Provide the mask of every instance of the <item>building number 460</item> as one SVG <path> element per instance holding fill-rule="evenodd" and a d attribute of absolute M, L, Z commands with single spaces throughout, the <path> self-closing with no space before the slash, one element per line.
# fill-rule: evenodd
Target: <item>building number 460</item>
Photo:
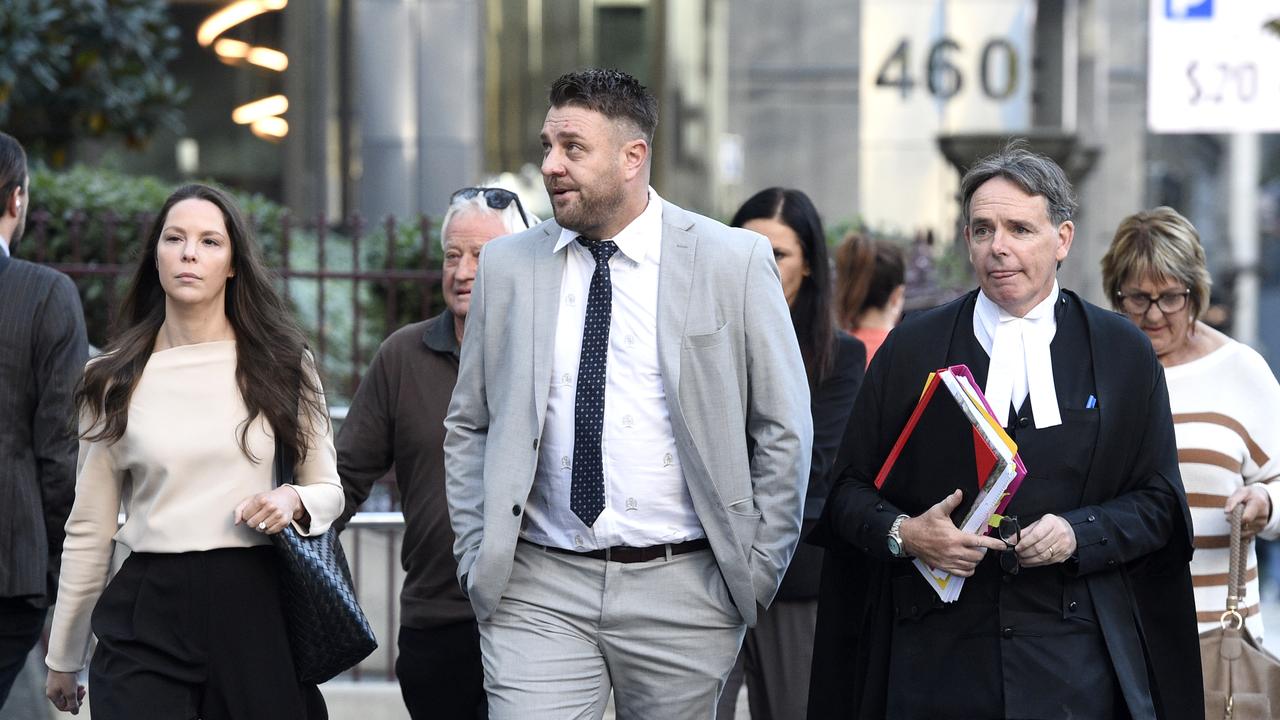
<path fill-rule="evenodd" d="M 983 94 L 994 100 L 1007 99 L 1015 93 L 1020 79 L 1018 73 L 1017 50 L 1007 39 L 995 38 L 982 45 L 978 73 L 979 84 Z M 953 39 L 943 37 L 930 45 L 924 69 L 925 87 L 930 95 L 945 100 L 956 96 L 965 87 L 965 74 L 952 58 L 963 52 L 961 45 Z M 876 86 L 897 88 L 906 100 L 918 83 L 911 73 L 910 40 L 904 37 L 889 57 L 881 64 L 876 77 Z"/>

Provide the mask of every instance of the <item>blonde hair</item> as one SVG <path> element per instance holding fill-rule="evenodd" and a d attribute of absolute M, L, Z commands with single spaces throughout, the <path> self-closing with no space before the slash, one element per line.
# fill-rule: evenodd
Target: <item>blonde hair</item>
<path fill-rule="evenodd" d="M 1205 254 L 1197 231 L 1190 221 L 1170 207 L 1163 206 L 1136 213 L 1121 221 L 1108 250 L 1101 261 L 1104 289 L 1115 309 L 1120 310 L 1120 294 L 1122 284 L 1148 278 L 1158 281 L 1172 280 L 1184 284 L 1189 290 L 1190 317 L 1193 323 L 1208 306 L 1212 281 L 1207 268 Z"/>

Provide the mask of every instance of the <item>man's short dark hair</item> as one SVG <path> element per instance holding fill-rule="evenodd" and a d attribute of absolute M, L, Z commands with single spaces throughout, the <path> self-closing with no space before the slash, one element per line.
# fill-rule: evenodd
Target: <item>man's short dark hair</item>
<path fill-rule="evenodd" d="M 961 182 L 962 206 L 965 222 L 969 223 L 971 201 L 978 188 L 993 178 L 1000 177 L 1007 179 L 1029 195 L 1042 196 L 1046 199 L 1048 217 L 1055 227 L 1071 219 L 1078 206 L 1070 182 L 1061 167 L 1049 157 L 1028 150 L 1023 141 L 1013 141 L 1000 151 L 979 160 L 966 172 Z"/>
<path fill-rule="evenodd" d="M 25 188 L 28 176 L 27 159 L 26 154 L 22 146 L 16 139 L 4 132 L 0 132 L 0 201 L 7 200 L 15 188 Z"/>
<path fill-rule="evenodd" d="M 652 144 L 658 120 L 658 108 L 656 98 L 632 76 L 619 70 L 591 68 L 564 74 L 551 85 L 549 100 L 552 107 L 576 106 L 598 112 L 611 120 L 626 120 L 633 123 L 648 143 Z"/>

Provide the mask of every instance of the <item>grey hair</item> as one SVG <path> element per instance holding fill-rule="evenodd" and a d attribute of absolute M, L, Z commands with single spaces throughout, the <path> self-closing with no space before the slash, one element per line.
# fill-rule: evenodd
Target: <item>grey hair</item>
<path fill-rule="evenodd" d="M 1043 196 L 1046 201 L 1048 217 L 1055 227 L 1072 219 L 1078 206 L 1071 184 L 1060 166 L 1048 157 L 1028 150 L 1025 146 L 1025 141 L 1016 140 L 1007 145 L 1001 151 L 978 160 L 965 174 L 961 181 L 962 205 L 965 223 L 969 223 L 972 197 L 981 186 L 993 178 L 1001 177 L 1013 183 L 1026 193 L 1033 196 Z"/>
<path fill-rule="evenodd" d="M 458 196 L 453 199 L 442 221 L 440 233 L 441 248 L 446 249 L 447 231 L 451 223 L 456 217 L 466 214 L 489 214 L 500 219 L 506 234 L 512 234 L 526 229 L 526 219 L 530 228 L 541 221 L 532 213 L 526 211 L 524 220 L 521 219 L 520 210 L 515 202 L 500 210 L 489 207 L 483 193 L 467 198 Z"/>

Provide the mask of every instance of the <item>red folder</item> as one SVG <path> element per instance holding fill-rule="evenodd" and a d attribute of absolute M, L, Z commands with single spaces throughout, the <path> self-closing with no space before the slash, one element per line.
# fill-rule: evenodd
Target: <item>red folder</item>
<path fill-rule="evenodd" d="M 907 422 L 900 433 L 890 453 L 882 465 L 875 480 L 875 485 L 878 490 L 883 489 L 884 484 L 903 449 L 907 443 L 924 413 L 932 401 L 935 392 L 941 383 L 941 379 L 936 372 L 929 374 L 923 392 Z M 976 436 L 974 441 L 981 442 Z"/>
<path fill-rule="evenodd" d="M 975 498 L 990 478 L 1000 459 L 959 407 L 947 388 L 937 391 L 943 383 L 940 373 L 944 371 L 968 378 L 984 407 L 986 403 L 966 366 L 958 365 L 930 373 L 920 397 L 875 478 L 875 485 L 885 497 L 910 514 L 918 514 L 950 493 L 958 486 L 964 491 L 964 498 L 952 516 L 958 525 L 966 516 Z M 1019 474 L 995 509 L 997 513 L 1003 512 L 1026 471 L 1018 459 Z M 962 467 L 972 461 L 971 485 L 961 480 L 967 474 Z M 917 436 L 915 431 L 924 425 L 929 428 L 924 437 Z M 911 456 L 911 462 L 901 463 L 904 454 Z M 910 468 L 895 475 L 904 463 Z"/>

